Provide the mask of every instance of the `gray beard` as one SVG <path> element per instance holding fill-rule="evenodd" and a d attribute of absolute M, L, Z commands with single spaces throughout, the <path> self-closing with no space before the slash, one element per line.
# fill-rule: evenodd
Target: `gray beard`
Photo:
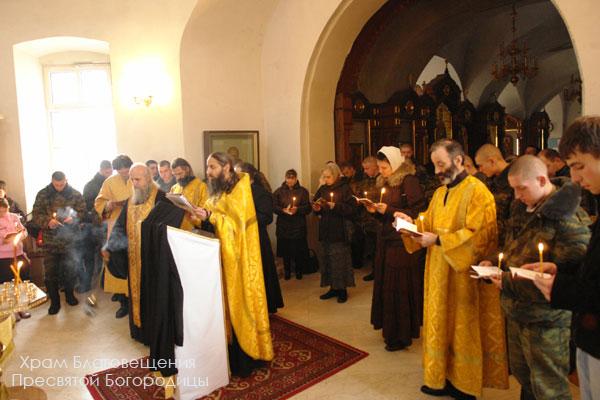
<path fill-rule="evenodd" d="M 134 193 L 132 197 L 132 200 L 135 205 L 139 205 L 144 203 L 149 199 L 151 192 L 151 187 L 149 184 L 146 189 L 134 188 Z"/>
<path fill-rule="evenodd" d="M 441 173 L 437 174 L 437 176 L 440 181 L 441 185 L 446 185 L 450 184 L 455 180 L 459 173 L 458 169 L 453 163 L 450 168 L 447 170 Z"/>

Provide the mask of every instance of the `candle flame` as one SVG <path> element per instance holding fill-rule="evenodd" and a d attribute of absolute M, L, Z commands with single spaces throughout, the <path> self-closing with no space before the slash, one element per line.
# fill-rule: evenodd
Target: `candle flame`
<path fill-rule="evenodd" d="M 544 245 L 541 241 L 538 245 L 539 252 L 542 253 L 543 253 L 544 249 Z"/>
<path fill-rule="evenodd" d="M 367 198 L 367 194 L 368 194 L 366 190 L 364 193 L 365 198 L 366 196 Z"/>
<path fill-rule="evenodd" d="M 21 269 L 23 265 L 23 261 L 19 261 L 17 264 L 17 268 L 20 270 Z"/>
<path fill-rule="evenodd" d="M 293 197 L 293 201 L 297 200 L 296 199 L 296 197 Z"/>
<path fill-rule="evenodd" d="M 384 188 L 383 189 L 382 187 L 381 192 L 383 195 L 386 191 L 386 189 Z"/>
<path fill-rule="evenodd" d="M 57 219 L 56 218 L 57 213 L 55 211 L 53 214 L 53 219 Z"/>
<path fill-rule="evenodd" d="M 499 261 L 500 261 L 504 258 L 504 254 L 501 252 L 498 257 L 499 257 Z"/>
<path fill-rule="evenodd" d="M 17 246 L 20 240 L 21 233 L 18 233 L 15 237 L 13 241 L 13 246 Z"/>

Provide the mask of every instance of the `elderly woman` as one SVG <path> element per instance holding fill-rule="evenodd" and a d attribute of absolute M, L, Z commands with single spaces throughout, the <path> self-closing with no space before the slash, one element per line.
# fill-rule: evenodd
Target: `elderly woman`
<path fill-rule="evenodd" d="M 367 205 L 367 210 L 375 214 L 382 223 L 377 236 L 377 246 L 374 267 L 374 285 L 371 316 L 371 322 L 375 329 L 382 329 L 386 351 L 397 351 L 410 345 L 413 338 L 418 338 L 422 319 L 423 287 L 423 274 L 419 253 L 408 254 L 404 247 L 401 236 L 393 226 L 395 212 L 400 211 L 415 218 L 426 207 L 424 193 L 415 174 L 416 170 L 414 164 L 402 156 L 399 147 L 383 146 L 376 155 L 380 174 L 377 180 L 377 188 L 383 192 L 380 203 Z"/>
<path fill-rule="evenodd" d="M 348 230 L 351 224 L 350 220 L 356 209 L 356 203 L 352 196 L 352 191 L 350 187 L 341 177 L 341 172 L 337 164 L 328 163 L 322 171 L 321 178 L 322 184 L 315 194 L 312 205 L 313 210 L 319 217 L 319 239 L 324 251 L 324 262 L 321 269 L 321 287 L 329 286 L 330 290 L 319 297 L 323 300 L 336 297 L 339 304 L 347 301 L 347 287 L 355 287 L 350 251 L 350 234 Z"/>
<path fill-rule="evenodd" d="M 11 281 L 14 277 L 11 267 L 16 257 L 17 262 L 23 262 L 23 267 L 20 273 L 21 279 L 25 280 L 29 278 L 28 261 L 23 251 L 23 241 L 27 236 L 27 231 L 20 221 L 19 215 L 9 212 L 9 201 L 5 198 L 0 198 L 0 283 Z M 14 314 L 17 321 L 21 318 L 28 318 L 32 315 L 26 312 L 19 312 Z"/>

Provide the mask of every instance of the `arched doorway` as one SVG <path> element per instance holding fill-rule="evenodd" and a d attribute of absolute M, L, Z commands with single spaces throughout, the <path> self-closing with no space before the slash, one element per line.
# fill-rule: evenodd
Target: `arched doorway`
<path fill-rule="evenodd" d="M 338 140 L 328 139 L 332 124 L 336 127 L 336 139 L 340 136 L 339 127 L 352 129 L 354 104 L 339 97 L 340 92 L 349 95 L 359 93 L 372 103 L 384 103 L 398 90 L 415 88 L 411 78 L 420 72 L 433 54 L 438 54 L 452 62 L 461 77 L 465 92 L 461 104 L 468 100 L 476 111 L 494 103 L 508 82 L 495 82 L 490 73 L 495 54 L 499 45 L 498 37 L 510 38 L 510 13 L 512 1 L 489 1 L 476 3 L 456 2 L 450 6 L 445 2 L 436 1 L 432 2 L 378 2 L 379 9 L 360 10 L 359 2 L 342 2 L 324 30 L 316 47 L 306 76 L 302 107 L 301 133 L 304 154 L 311 154 L 303 159 L 303 167 L 312 172 L 312 182 L 316 181 L 320 163 L 336 155 L 339 161 L 347 158 L 350 153 L 349 146 Z M 519 15 L 519 36 L 525 38 L 538 58 L 540 83 L 535 79 L 520 82 L 516 89 L 524 94 L 527 116 L 536 111 L 537 98 L 547 98 L 548 91 L 561 92 L 568 83 L 572 72 L 579 74 L 579 68 L 568 31 L 554 5 L 550 1 L 516 2 Z M 362 23 L 362 27 L 340 69 L 341 55 L 339 51 L 331 51 L 333 47 L 346 45 L 348 33 Z M 554 81 L 552 85 L 545 85 L 545 63 L 553 70 L 560 64 L 565 76 Z M 474 122 L 474 129 L 486 132 L 490 122 L 482 118 Z M 462 48 L 457 43 L 464 43 L 470 35 L 477 35 L 477 43 Z M 549 26 L 559 26 L 554 37 L 544 38 Z M 335 107 L 344 111 L 333 118 Z M 383 37 L 395 37 L 395 41 L 384 41 Z M 339 71 L 339 79 L 333 83 L 336 70 Z M 403 21 L 405 24 L 393 25 L 391 21 Z M 490 27 L 486 30 L 482 29 L 483 24 Z M 464 59 L 467 53 L 473 57 Z M 346 34 L 346 39 L 341 37 L 342 32 Z M 501 142 L 503 133 L 499 132 Z M 566 59 L 569 63 L 565 69 Z"/>

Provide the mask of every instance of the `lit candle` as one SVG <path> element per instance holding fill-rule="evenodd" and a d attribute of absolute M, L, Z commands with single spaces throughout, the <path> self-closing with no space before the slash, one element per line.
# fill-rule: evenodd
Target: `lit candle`
<path fill-rule="evenodd" d="M 501 265 L 504 256 L 502 252 L 500 252 L 498 256 L 498 269 L 500 274 L 501 272 L 501 267 L 502 263 Z"/>
<path fill-rule="evenodd" d="M 292 197 L 292 209 L 295 205 L 296 197 Z"/>
<path fill-rule="evenodd" d="M 55 211 L 53 214 L 53 219 L 56 219 L 57 214 Z"/>
<path fill-rule="evenodd" d="M 380 199 L 379 203 L 382 203 L 383 195 L 384 195 L 386 191 L 384 187 L 383 189 L 382 187 L 380 195 Z"/>
<path fill-rule="evenodd" d="M 542 268 L 543 262 L 543 257 L 544 245 L 541 241 L 538 245 L 539 255 L 540 259 L 539 270 L 540 275 L 541 275 L 543 270 Z"/>
<path fill-rule="evenodd" d="M 332 192 L 330 192 L 330 199 L 333 204 L 334 201 L 334 193 Z"/>
<path fill-rule="evenodd" d="M 19 261 L 17 264 L 17 279 L 16 283 L 18 284 L 21 283 L 20 272 L 21 269 L 23 265 L 23 261 Z"/>
<path fill-rule="evenodd" d="M 364 197 L 367 198 L 368 198 L 368 193 L 366 190 L 364 193 Z"/>
<path fill-rule="evenodd" d="M 13 241 L 13 262 L 16 267 L 17 264 L 17 247 L 19 243 L 21 234 L 19 231 L 19 233 L 15 235 L 15 237 Z"/>
<path fill-rule="evenodd" d="M 421 227 L 421 232 L 424 232 L 424 217 L 425 216 L 421 215 L 420 214 L 419 219 Z"/>

